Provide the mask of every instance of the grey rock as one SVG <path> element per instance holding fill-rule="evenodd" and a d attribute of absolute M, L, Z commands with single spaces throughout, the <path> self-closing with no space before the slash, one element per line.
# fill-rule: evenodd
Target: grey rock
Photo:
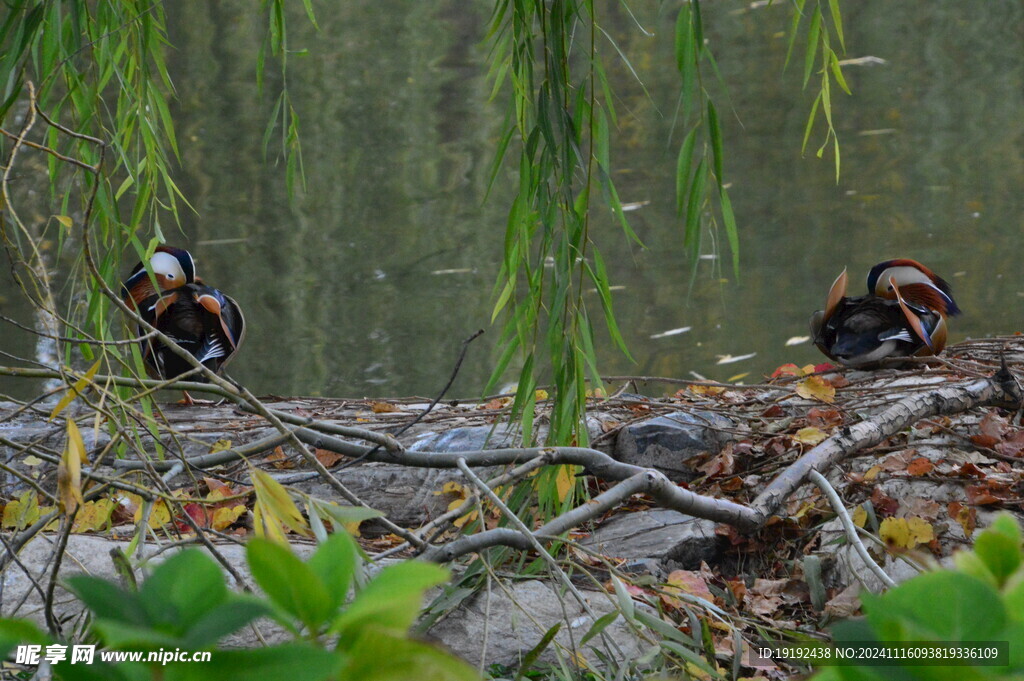
<path fill-rule="evenodd" d="M 460 427 L 440 432 L 430 432 L 422 434 L 409 448 L 414 451 L 458 452 L 473 451 L 487 449 L 501 449 L 518 447 L 521 442 L 518 431 L 510 428 L 505 424 L 497 424 L 493 426 L 480 426 Z"/>
<path fill-rule="evenodd" d="M 39 534 L 19 552 L 20 564 L 11 564 L 0 576 L 0 616 L 26 618 L 45 629 L 46 625 L 42 599 L 32 580 L 45 587 L 49 582 L 53 564 L 56 540 L 54 536 Z M 129 542 L 110 540 L 98 535 L 71 534 L 60 567 L 58 584 L 54 593 L 54 614 L 59 622 L 77 622 L 83 610 L 81 602 L 60 586 L 67 578 L 77 574 L 86 574 L 114 581 L 118 579 L 109 553 L 113 548 L 127 549 Z M 218 551 L 250 584 L 254 585 L 245 560 L 245 547 L 235 544 L 217 545 Z M 224 638 L 221 642 L 225 647 L 253 647 L 261 644 L 252 627 L 246 627 Z M 271 643 L 287 640 L 291 637 L 278 625 L 268 620 L 260 620 L 257 624 L 264 639 Z M 291 548 L 304 560 L 316 547 L 297 544 Z M 174 554 L 178 549 L 173 549 L 154 556 L 151 565 L 159 564 Z M 231 587 L 237 588 L 229 576 L 228 582 Z"/>
<path fill-rule="evenodd" d="M 613 517 L 596 530 L 592 535 L 581 542 L 583 546 L 598 551 L 604 555 L 636 562 L 653 559 L 666 572 L 671 568 L 698 569 L 702 561 L 712 563 L 718 556 L 722 546 L 721 538 L 714 533 L 715 523 L 709 520 L 699 519 L 668 509 L 655 509 L 633 513 L 626 513 Z"/>
<path fill-rule="evenodd" d="M 503 582 L 470 598 L 445 619 L 432 626 L 427 634 L 475 666 L 483 659 L 489 664 L 516 665 L 537 644 L 548 630 L 559 621 L 563 627 L 541 657 L 541 661 L 552 662 L 557 659 L 553 649 L 571 650 L 573 642 L 578 642 L 595 622 L 572 596 L 561 594 L 558 588 L 537 580 L 517 582 Z M 608 637 L 596 636 L 583 647 L 582 653 L 586 660 L 597 660 L 594 649 L 615 659 L 634 659 L 641 654 L 644 644 L 633 633 L 620 617 L 605 629 Z M 599 617 L 615 609 L 606 593 L 583 590 L 583 594 L 592 611 Z M 620 650 L 609 650 L 606 645 L 609 638 Z"/>
<path fill-rule="evenodd" d="M 412 468 L 395 464 L 377 463 L 365 463 L 359 466 L 338 471 L 335 475 L 347 488 L 371 507 L 382 512 L 393 522 L 403 527 L 418 527 L 447 511 L 449 503 L 455 499 L 453 495 L 440 493 L 446 481 L 457 481 L 465 486 L 466 480 L 458 469 Z M 319 478 L 310 481 L 290 483 L 289 487 L 322 499 L 348 504 L 334 489 Z M 373 536 L 390 532 L 378 521 L 370 520 L 361 524 L 361 531 L 364 535 Z M 491 475 L 491 468 L 481 468 L 476 471 L 486 479 Z"/>
<path fill-rule="evenodd" d="M 696 477 L 696 471 L 688 462 L 695 457 L 707 453 L 718 453 L 731 438 L 726 430 L 736 426 L 730 419 L 710 411 L 680 412 L 628 425 L 619 432 L 613 452 L 614 458 L 626 463 L 658 469 L 675 482 L 688 481 Z"/>

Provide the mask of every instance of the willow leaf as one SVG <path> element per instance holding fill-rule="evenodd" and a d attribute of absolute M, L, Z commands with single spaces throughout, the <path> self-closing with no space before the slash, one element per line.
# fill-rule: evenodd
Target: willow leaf
<path fill-rule="evenodd" d="M 709 98 L 707 105 L 708 119 L 708 129 L 712 147 L 715 178 L 719 189 L 721 189 L 723 182 L 723 146 L 721 133 L 717 111 Z"/>
<path fill-rule="evenodd" d="M 842 24 L 842 19 L 840 9 L 839 0 L 829 0 L 829 4 L 834 27 L 842 49 L 845 53 L 845 43 Z"/>
<path fill-rule="evenodd" d="M 677 158 L 676 179 L 676 187 L 677 209 L 678 214 L 682 215 L 685 207 L 686 191 L 690 184 L 690 172 L 692 165 L 697 128 L 693 128 L 684 139 Z"/>
<path fill-rule="evenodd" d="M 807 48 L 805 54 L 803 86 L 806 88 L 813 69 L 819 45 L 820 38 L 821 20 L 822 16 L 820 10 L 816 7 L 812 14 L 810 26 L 808 30 L 807 43 Z"/>

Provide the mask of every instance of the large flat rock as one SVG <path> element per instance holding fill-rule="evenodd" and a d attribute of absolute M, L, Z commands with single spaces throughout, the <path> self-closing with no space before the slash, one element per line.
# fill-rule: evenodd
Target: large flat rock
<path fill-rule="evenodd" d="M 483 661 L 488 664 L 518 665 L 527 653 L 535 647 L 550 628 L 561 622 L 562 627 L 540 660 L 553 663 L 557 658 L 556 648 L 562 651 L 562 659 L 571 660 L 573 644 L 579 649 L 579 641 L 590 629 L 595 621 L 574 598 L 557 587 L 538 580 L 523 581 L 501 581 L 471 597 L 450 615 L 429 629 L 427 634 L 473 665 Z M 632 659 L 638 657 L 646 646 L 619 617 L 605 631 L 608 636 L 596 636 L 578 651 L 589 663 L 600 665 L 596 651 L 613 659 Z M 584 590 L 582 595 L 597 618 L 615 609 L 606 593 Z"/>
<path fill-rule="evenodd" d="M 673 510 L 661 509 L 653 509 L 644 511 L 624 513 L 613 517 L 600 526 L 591 536 L 581 541 L 582 545 L 610 557 L 624 559 L 638 566 L 657 567 L 653 572 L 669 571 L 673 569 L 698 569 L 702 561 L 713 562 L 721 550 L 721 538 L 716 535 L 714 522 L 689 516 Z"/>
<path fill-rule="evenodd" d="M 656 468 L 672 480 L 677 482 L 693 480 L 698 474 L 691 462 L 698 456 L 718 453 L 731 438 L 728 430 L 736 426 L 730 419 L 712 411 L 680 411 L 668 415 L 660 416 L 627 425 L 618 434 L 612 456 L 619 461 L 645 467 Z"/>

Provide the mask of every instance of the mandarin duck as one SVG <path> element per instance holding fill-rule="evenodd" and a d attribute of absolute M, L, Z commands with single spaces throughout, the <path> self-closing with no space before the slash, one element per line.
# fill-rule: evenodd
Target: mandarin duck
<path fill-rule="evenodd" d="M 217 289 L 204 284 L 195 274 L 194 260 L 186 250 L 160 245 L 149 261 L 153 276 L 152 280 L 142 263 L 137 264 L 122 286 L 122 293 L 126 304 L 135 307 L 142 318 L 173 340 L 210 370 L 218 373 L 230 361 L 244 340 L 245 324 L 241 309 L 234 300 Z M 160 341 L 149 339 L 142 342 L 143 357 L 152 375 L 169 380 L 194 368 Z M 185 392 L 185 403 L 192 403 L 191 397 Z M 199 375 L 195 380 L 205 382 L 205 378 Z M 146 331 L 140 327 L 140 336 Z M 153 284 L 154 278 L 159 290 Z"/>
<path fill-rule="evenodd" d="M 810 325 L 813 342 L 826 356 L 846 366 L 868 368 L 887 358 L 938 355 L 945 346 L 947 336 L 946 317 L 961 313 L 953 298 L 949 284 L 920 263 L 909 259 L 886 260 L 873 267 L 868 276 L 868 295 L 852 298 L 846 297 L 847 277 L 845 269 L 833 283 L 826 300 L 825 309 L 817 311 L 811 316 Z"/>

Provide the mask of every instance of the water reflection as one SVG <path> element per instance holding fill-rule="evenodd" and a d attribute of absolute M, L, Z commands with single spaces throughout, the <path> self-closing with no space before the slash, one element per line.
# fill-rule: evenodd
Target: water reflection
<path fill-rule="evenodd" d="M 872 263 L 891 257 L 916 257 L 950 280 L 965 314 L 952 323 L 951 340 L 1020 330 L 1022 225 L 1024 61 L 1020 48 L 1024 23 L 1020 3 L 892 3 L 876 0 L 844 3 L 848 57 L 885 60 L 846 68 L 854 96 L 835 100 L 843 157 L 843 179 L 836 185 L 831 160 L 818 160 L 798 153 L 812 94 L 800 92 L 800 68 L 782 73 L 789 8 L 785 2 L 751 12 L 733 3 L 703 3 L 705 31 L 727 88 L 708 80 L 723 117 L 727 174 L 742 239 L 741 277 L 735 281 L 729 266 L 703 259 L 693 279 L 682 254 L 682 226 L 674 211 L 674 168 L 680 133 L 673 125 L 677 86 L 672 39 L 675 3 L 631 9 L 654 38 L 643 35 L 617 3 L 606 3 L 607 26 L 652 95 L 648 98 L 621 62 L 610 66 L 621 123 L 613 138 L 619 195 L 642 206 L 628 215 L 648 250 L 629 245 L 609 222 L 597 234 L 613 279 L 619 323 L 638 363 L 633 366 L 605 342 L 599 352 L 608 373 L 688 376 L 691 371 L 722 380 L 749 371 L 748 382 L 786 362 L 821 361 L 811 344 L 786 347 L 787 338 L 802 335 L 836 273 L 848 265 L 856 292 Z M 309 27 L 297 5 L 289 22 L 291 55 L 288 85 L 302 122 L 307 190 L 289 204 L 281 168 L 273 163 L 281 138 L 271 137 L 268 165 L 262 158 L 263 130 L 273 102 L 254 92 L 254 62 L 264 28 L 247 1 L 191 5 L 188 14 L 172 12 L 172 72 L 180 97 L 175 112 L 184 158 L 180 184 L 199 214 L 184 216 L 185 242 L 195 251 L 203 277 L 239 299 L 250 322 L 247 346 L 232 365 L 232 374 L 259 393 L 347 395 L 429 394 L 445 383 L 463 338 L 487 324 L 514 173 L 503 171 L 485 203 L 488 174 L 504 111 L 501 101 L 489 102 L 482 42 L 491 5 L 454 0 L 425 3 L 371 0 L 317 4 L 320 32 Z M 479 392 L 496 357 L 497 328 L 475 342 L 452 393 L 471 396 Z M 717 356 L 751 354 L 751 359 L 718 366 Z M 280 76 L 268 69 L 266 92 L 275 93 Z M 687 325 L 689 332 L 650 338 Z"/>

